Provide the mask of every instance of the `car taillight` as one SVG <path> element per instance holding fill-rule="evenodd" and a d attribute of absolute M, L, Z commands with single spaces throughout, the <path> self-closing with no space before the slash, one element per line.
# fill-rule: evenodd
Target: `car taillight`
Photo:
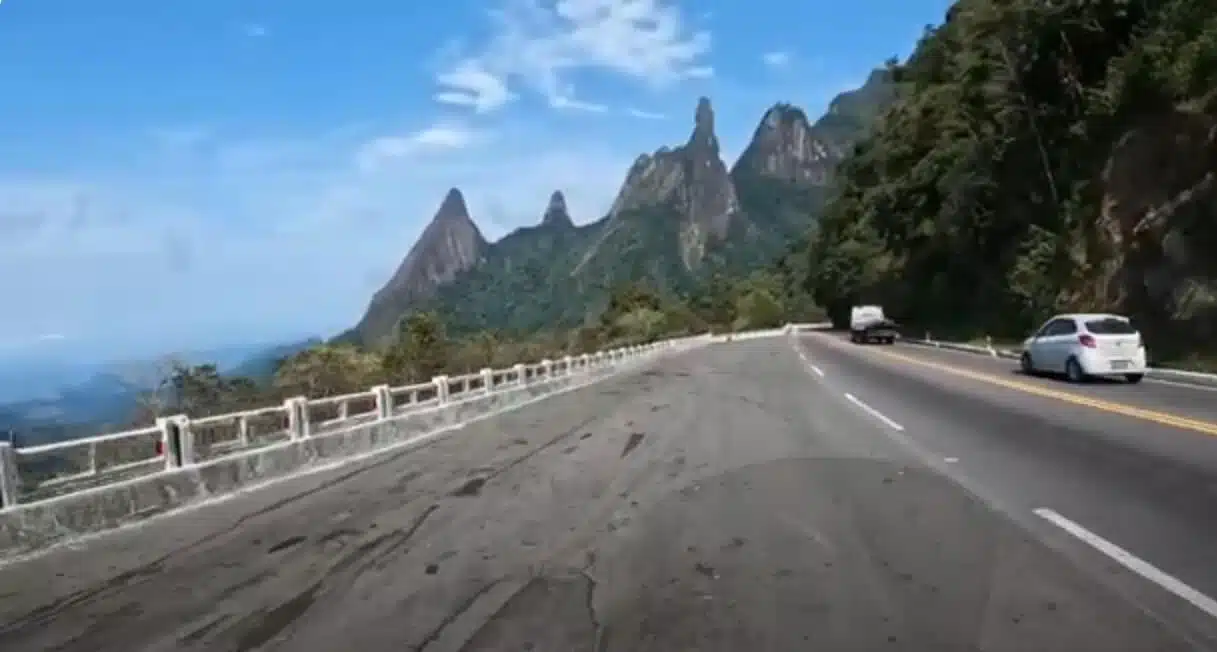
<path fill-rule="evenodd" d="M 155 455 L 160 456 L 164 454 L 164 448 L 163 441 L 157 440 L 155 443 Z"/>
<path fill-rule="evenodd" d="M 1083 346 L 1089 348 L 1096 348 L 1096 341 L 1092 335 L 1088 334 L 1083 334 L 1079 336 L 1079 343 Z"/>

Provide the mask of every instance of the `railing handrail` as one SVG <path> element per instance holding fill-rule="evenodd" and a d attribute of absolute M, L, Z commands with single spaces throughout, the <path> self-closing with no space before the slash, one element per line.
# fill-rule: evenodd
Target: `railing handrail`
<path fill-rule="evenodd" d="M 81 449 L 89 451 L 87 470 L 48 478 L 36 484 L 34 489 L 67 485 L 85 478 L 102 478 L 138 467 L 154 467 L 161 463 L 166 470 L 195 465 L 202 461 L 196 453 L 195 429 L 236 423 L 238 434 L 233 438 L 210 441 L 204 445 L 222 454 L 207 461 L 242 453 L 251 443 L 251 419 L 279 414 L 286 420 L 286 427 L 278 426 L 272 432 L 292 440 L 311 437 L 313 427 L 329 429 L 345 422 L 363 423 L 373 414 L 377 420 L 391 418 L 398 407 L 424 409 L 453 400 L 519 386 L 531 382 L 543 382 L 600 367 L 609 367 L 644 354 L 684 343 L 709 343 L 723 339 L 709 334 L 699 334 L 561 357 L 449 376 L 441 375 L 428 382 L 397 386 L 382 384 L 366 390 L 312 399 L 303 396 L 286 399 L 284 403 L 194 418 L 185 414 L 157 418 L 157 424 L 94 436 L 18 448 L 10 442 L 0 442 L 0 508 L 19 504 L 21 474 L 16 464 L 21 457 Z M 158 436 L 155 455 L 137 460 L 104 464 L 99 460 L 98 445 L 121 440 Z M 822 328 L 824 324 L 788 324 L 783 328 L 736 333 L 743 338 L 787 333 L 806 328 Z M 310 409 L 336 406 L 337 417 L 314 419 Z M 374 399 L 375 409 L 350 412 L 350 402 Z M 408 398 L 398 405 L 396 398 L 402 395 Z M 425 399 L 420 394 L 434 391 Z"/>

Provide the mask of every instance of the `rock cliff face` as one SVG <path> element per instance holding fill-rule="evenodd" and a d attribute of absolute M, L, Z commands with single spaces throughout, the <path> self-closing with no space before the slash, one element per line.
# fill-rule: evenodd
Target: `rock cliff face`
<path fill-rule="evenodd" d="M 488 244 L 469 214 L 464 198 L 460 190 L 453 188 L 446 195 L 434 217 L 384 287 L 375 293 L 365 315 L 356 328 L 360 340 L 370 343 L 390 333 L 399 318 L 411 306 L 431 298 L 439 287 L 454 280 L 458 274 L 474 267 L 486 253 Z"/>
<path fill-rule="evenodd" d="M 1097 248 L 1090 253 L 1101 272 L 1091 294 L 1081 300 L 1125 312 L 1143 321 L 1142 330 L 1154 334 L 1149 348 L 1165 355 L 1186 351 L 1217 351 L 1217 215 L 1217 118 L 1202 113 L 1178 111 L 1146 120 L 1119 140 L 1104 171 L 1102 212 L 1096 224 Z"/>
<path fill-rule="evenodd" d="M 873 71 L 864 86 L 837 96 L 830 104 L 827 113 L 812 125 L 802 109 L 786 103 L 776 104 L 765 113 L 750 142 L 732 169 L 732 177 L 738 182 L 743 175 L 753 175 L 775 180 L 822 188 L 829 186 L 836 167 L 865 135 L 880 113 L 888 107 L 895 98 L 895 88 L 886 70 Z"/>
<path fill-rule="evenodd" d="M 834 167 L 844 154 L 836 144 L 823 142 L 814 136 L 810 122 L 800 108 L 785 103 L 775 105 L 767 111 L 755 131 L 751 141 L 733 168 L 733 176 L 746 172 L 784 181 L 814 185 L 825 185 Z"/>
<path fill-rule="evenodd" d="M 715 130 L 713 109 L 708 99 L 702 97 L 696 106 L 693 131 L 686 144 L 675 148 L 661 148 L 652 154 L 640 156 L 631 167 L 609 213 L 605 240 L 590 250 L 580 266 L 587 266 L 596 256 L 611 255 L 616 242 L 635 235 L 630 222 L 645 212 L 653 220 L 666 219 L 665 229 L 674 230 L 680 249 L 679 255 L 686 269 L 693 270 L 702 260 L 711 241 L 726 237 L 732 220 L 739 215 L 739 203 L 726 166 L 720 156 L 719 142 Z"/>

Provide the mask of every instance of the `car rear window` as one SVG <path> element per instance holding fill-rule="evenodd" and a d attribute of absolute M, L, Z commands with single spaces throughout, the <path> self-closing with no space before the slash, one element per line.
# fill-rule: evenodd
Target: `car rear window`
<path fill-rule="evenodd" d="M 1123 335 L 1136 334 L 1137 330 L 1127 321 L 1114 318 L 1106 318 L 1086 322 L 1086 327 L 1089 332 L 1098 335 Z"/>

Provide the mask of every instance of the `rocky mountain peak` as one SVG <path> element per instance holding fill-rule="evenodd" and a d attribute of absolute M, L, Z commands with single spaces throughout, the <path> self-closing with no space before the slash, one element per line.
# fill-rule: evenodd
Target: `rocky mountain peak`
<path fill-rule="evenodd" d="M 749 144 L 736 162 L 733 175 L 743 172 L 758 174 L 766 177 L 803 184 L 826 185 L 830 173 L 843 154 L 833 143 L 827 143 L 817 138 L 804 112 L 800 109 L 789 104 L 779 103 L 767 110 L 756 129 Z"/>
<path fill-rule="evenodd" d="M 550 197 L 549 201 L 541 222 L 542 225 L 563 226 L 573 226 L 573 222 L 569 215 L 565 198 L 561 191 L 554 191 Z"/>
<path fill-rule="evenodd" d="M 693 132 L 690 138 L 688 146 L 702 146 L 710 148 L 717 154 L 719 147 L 715 130 L 714 112 L 709 99 L 701 96 L 698 101 L 695 113 Z"/>
<path fill-rule="evenodd" d="M 672 225 L 663 227 L 677 229 L 683 262 L 688 269 L 695 268 L 704 256 L 707 244 L 712 239 L 720 240 L 726 237 L 731 221 L 739 212 L 739 204 L 735 189 L 719 153 L 719 145 L 714 128 L 714 115 L 710 100 L 703 97 L 697 103 L 692 134 L 686 144 L 675 148 L 661 147 L 652 154 L 639 156 L 631 166 L 609 214 L 610 222 L 619 221 L 623 216 L 641 213 L 673 216 Z M 602 248 L 614 246 L 605 239 L 591 249 L 580 264 L 581 268 L 597 256 Z M 629 227 L 610 229 L 605 237 L 627 237 Z"/>
<path fill-rule="evenodd" d="M 752 139 L 733 167 L 732 176 L 738 184 L 742 173 L 819 188 L 827 187 L 837 166 L 865 134 L 895 97 L 895 89 L 890 72 L 880 69 L 872 72 L 863 87 L 840 94 L 833 99 L 827 112 L 813 124 L 802 110 L 787 103 L 777 103 L 766 112 L 755 131 Z"/>
<path fill-rule="evenodd" d="M 482 258 L 489 245 L 470 216 L 460 189 L 452 188 L 447 193 L 432 219 L 390 279 L 373 297 L 367 312 L 356 329 L 360 339 L 366 343 L 375 341 L 391 333 L 398 318 L 416 304 L 432 297 L 440 286 L 453 280 L 458 274 L 475 266 Z"/>
<path fill-rule="evenodd" d="M 454 187 L 447 192 L 433 219 L 433 223 L 438 221 L 443 222 L 467 222 L 472 223 L 468 208 L 462 193 L 459 189 Z"/>

